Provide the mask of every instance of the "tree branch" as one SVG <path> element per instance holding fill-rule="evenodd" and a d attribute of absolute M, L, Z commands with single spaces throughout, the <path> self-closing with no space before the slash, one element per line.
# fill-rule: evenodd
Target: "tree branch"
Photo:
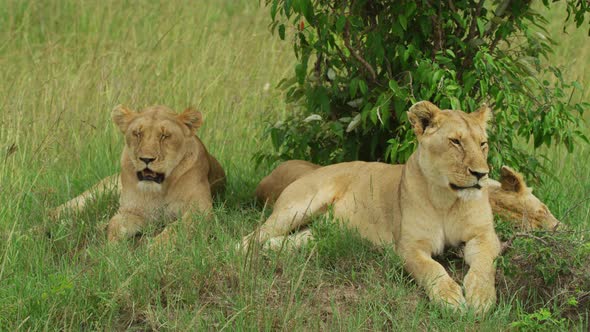
<path fill-rule="evenodd" d="M 437 52 L 442 50 L 444 45 L 443 44 L 443 34 L 441 20 L 441 15 L 440 6 L 438 9 L 438 13 L 436 16 L 432 16 L 431 18 L 434 29 L 434 35 L 435 37 L 434 42 L 434 46 L 433 59 Z"/>
<path fill-rule="evenodd" d="M 350 39 L 349 22 L 347 18 L 344 28 L 343 35 L 344 39 L 344 43 L 346 47 L 350 52 L 352 56 L 364 66 L 370 74 L 373 81 L 376 81 L 377 77 L 376 73 L 372 66 L 351 46 L 350 41 Z"/>
<path fill-rule="evenodd" d="M 468 48 L 465 53 L 464 58 L 462 64 L 463 69 L 469 68 L 473 63 L 473 52 L 470 52 L 469 48 L 472 47 L 471 42 L 477 35 L 477 19 L 480 15 L 483 7 L 484 0 L 480 0 L 477 7 L 474 11 L 473 16 L 467 37 L 464 41 Z M 461 80 L 462 76 L 462 72 L 459 72 L 458 79 Z"/>
<path fill-rule="evenodd" d="M 539 237 L 529 233 L 519 232 L 520 233 L 515 233 L 511 238 L 501 244 L 501 248 L 500 255 L 503 255 L 511 246 L 514 240 L 518 237 L 525 237 L 533 239 L 538 241 L 542 243 L 543 245 L 548 246 L 548 242 L 543 239 Z"/>
<path fill-rule="evenodd" d="M 506 12 L 510 4 L 511 0 L 505 0 L 500 4 L 499 4 L 494 13 L 497 18 L 500 18 L 505 16 L 510 16 L 510 13 L 507 14 Z M 489 36 L 495 31 L 499 24 L 495 21 L 492 21 L 485 31 L 484 36 Z M 496 34 L 490 45 L 490 53 L 494 51 L 498 44 L 501 39 L 500 35 Z"/>
<path fill-rule="evenodd" d="M 471 40 L 475 38 L 477 34 L 477 18 L 480 16 L 484 1 L 485 0 L 480 0 L 478 4 L 476 9 L 475 9 L 467 37 L 466 36 L 465 42 L 468 44 Z"/>

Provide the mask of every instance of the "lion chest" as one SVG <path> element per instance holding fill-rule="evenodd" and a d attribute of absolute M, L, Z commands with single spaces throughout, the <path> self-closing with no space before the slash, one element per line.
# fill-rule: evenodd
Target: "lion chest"
<path fill-rule="evenodd" d="M 487 229 L 491 225 L 493 224 L 493 218 L 491 213 L 491 209 L 486 199 L 481 201 L 481 205 L 479 201 L 473 202 L 465 202 L 461 204 L 456 208 L 451 210 L 446 216 L 444 223 L 445 240 L 447 245 L 456 246 L 463 242 L 467 242 L 476 233 L 483 228 Z"/>
<path fill-rule="evenodd" d="M 172 201 L 169 197 L 159 192 L 146 192 L 138 190 L 134 192 L 126 195 L 122 193 L 120 203 L 121 209 L 143 217 L 149 222 L 163 222 L 165 223 L 179 218 L 182 213 L 182 207 L 176 202 Z"/>
<path fill-rule="evenodd" d="M 403 248 L 414 248 L 426 251 L 433 255 L 438 255 L 443 253 L 445 247 L 456 246 L 462 242 L 463 234 L 463 224 L 458 216 L 453 213 L 441 213 L 440 211 L 430 210 L 422 206 L 421 210 L 408 211 L 405 213 L 401 222 L 401 229 L 400 246 Z"/>

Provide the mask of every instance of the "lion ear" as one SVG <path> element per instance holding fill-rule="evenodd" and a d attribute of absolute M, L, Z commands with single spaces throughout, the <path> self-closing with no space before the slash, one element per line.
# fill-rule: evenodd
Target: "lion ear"
<path fill-rule="evenodd" d="M 126 131 L 130 123 L 137 114 L 137 113 L 121 105 L 117 105 L 111 112 L 111 117 L 113 121 L 123 133 Z"/>
<path fill-rule="evenodd" d="M 202 113 L 192 108 L 187 108 L 184 112 L 179 115 L 178 116 L 179 121 L 183 123 L 188 126 L 191 131 L 195 131 L 201 126 L 203 122 L 203 118 Z"/>
<path fill-rule="evenodd" d="M 408 118 L 413 127 L 414 131 L 419 138 L 422 135 L 428 127 L 432 126 L 433 122 L 435 118 L 441 111 L 437 106 L 428 101 L 420 101 L 411 106 L 408 112 L 407 111 Z"/>
<path fill-rule="evenodd" d="M 486 103 L 483 103 L 475 112 L 471 113 L 471 116 L 475 117 L 479 122 L 485 125 L 492 119 L 492 110 L 488 107 Z"/>
<path fill-rule="evenodd" d="M 501 174 L 500 181 L 502 189 L 508 191 L 512 192 L 521 193 L 525 192 L 527 188 L 526 184 L 522 175 L 511 168 L 507 166 L 502 166 L 501 170 Z"/>

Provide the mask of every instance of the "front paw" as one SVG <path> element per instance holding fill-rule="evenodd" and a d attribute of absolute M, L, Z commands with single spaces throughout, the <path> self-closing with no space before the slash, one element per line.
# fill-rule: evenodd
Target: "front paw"
<path fill-rule="evenodd" d="M 151 240 L 148 244 L 148 252 L 151 257 L 159 253 L 163 253 L 166 257 L 175 250 L 177 237 L 175 229 L 166 228 Z"/>
<path fill-rule="evenodd" d="M 137 234 L 141 230 L 141 226 L 139 226 L 143 224 L 143 219 L 140 217 L 132 215 L 127 215 L 117 214 L 112 217 L 107 226 L 107 237 L 109 242 L 116 242 L 128 238 Z"/>
<path fill-rule="evenodd" d="M 434 284 L 428 293 L 431 300 L 438 303 L 451 308 L 455 310 L 462 310 L 464 307 L 466 301 L 463 295 L 461 287 L 453 280 L 449 277 L 445 277 L 441 280 L 440 280 Z"/>
<path fill-rule="evenodd" d="M 243 252 L 247 252 L 250 247 L 260 245 L 258 244 L 263 244 L 271 237 L 267 233 L 262 230 L 258 229 L 244 237 L 242 239 L 241 243 L 238 244 L 236 249 Z"/>
<path fill-rule="evenodd" d="M 256 233 L 254 232 L 247 235 L 242 238 L 241 242 L 236 245 L 236 250 L 239 251 L 244 252 L 248 252 L 249 249 L 251 245 L 256 245 L 257 241 Z"/>
<path fill-rule="evenodd" d="M 464 283 L 467 305 L 475 310 L 479 314 L 485 313 L 495 305 L 496 301 L 496 292 L 494 282 L 494 278 L 470 271 L 465 278 Z"/>
<path fill-rule="evenodd" d="M 152 243 L 153 247 L 154 246 L 160 247 L 168 244 L 173 244 L 173 246 L 176 242 L 176 234 L 175 230 L 171 229 L 172 228 L 167 227 L 160 233 L 155 237 Z"/>

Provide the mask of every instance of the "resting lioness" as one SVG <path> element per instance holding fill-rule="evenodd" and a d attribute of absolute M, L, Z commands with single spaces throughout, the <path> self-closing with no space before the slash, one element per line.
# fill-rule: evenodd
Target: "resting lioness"
<path fill-rule="evenodd" d="M 418 140 L 418 147 L 405 165 L 393 165 L 375 162 L 351 162 L 322 167 L 290 184 L 277 199 L 272 214 L 260 228 L 243 239 L 242 246 L 246 247 L 253 241 L 264 242 L 287 234 L 308 222 L 311 215 L 324 212 L 331 206 L 335 217 L 348 227 L 356 229 L 364 237 L 378 245 L 394 244 L 397 252 L 403 259 L 405 268 L 426 291 L 430 299 L 454 307 L 459 307 L 464 303 L 480 312 L 490 308 L 496 301 L 494 260 L 500 251 L 500 243 L 494 231 L 492 213 L 485 184 L 489 170 L 486 160 L 488 151 L 486 128 L 491 111 L 485 106 L 471 114 L 453 110 L 441 110 L 430 102 L 422 101 L 412 106 L 407 114 Z M 465 242 L 464 259 L 470 267 L 464 280 L 465 298 L 461 288 L 431 256 L 441 253 L 446 245 L 456 246 Z"/>
<path fill-rule="evenodd" d="M 108 240 L 113 241 L 133 236 L 139 233 L 151 221 L 164 222 L 181 218 L 183 223 L 188 223 L 192 212 L 208 214 L 212 207 L 212 194 L 223 189 L 225 182 L 225 174 L 220 164 L 207 150 L 195 133 L 202 123 L 202 113 L 192 109 L 187 109 L 181 114 L 177 114 L 165 106 L 149 107 L 139 113 L 118 105 L 112 112 L 112 119 L 124 135 L 126 143 L 121 158 L 121 173 L 104 179 L 91 189 L 57 208 L 54 214 L 58 216 L 66 209 L 79 210 L 98 193 L 114 188 L 120 191 L 119 210 L 111 219 L 107 227 Z M 161 236 L 167 236 L 166 229 Z"/>
<path fill-rule="evenodd" d="M 537 229 L 554 230 L 558 227 L 563 227 L 560 221 L 554 216 L 543 202 L 532 193 L 532 189 L 527 186 L 522 175 L 508 166 L 502 166 L 500 181 L 490 179 L 487 181 L 489 194 L 489 198 L 493 213 L 499 215 L 504 219 L 510 222 L 517 228 L 525 230 Z M 322 166 L 301 160 L 287 160 L 276 167 L 269 175 L 262 179 L 255 191 L 256 198 L 260 203 L 272 206 L 285 188 L 296 180 L 311 173 Z"/>

